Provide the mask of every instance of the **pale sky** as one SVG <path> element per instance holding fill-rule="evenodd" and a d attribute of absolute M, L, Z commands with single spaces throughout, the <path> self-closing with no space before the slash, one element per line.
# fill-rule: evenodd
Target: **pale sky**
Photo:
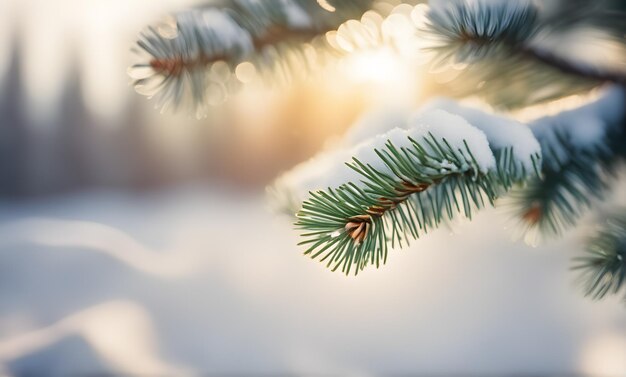
<path fill-rule="evenodd" d="M 132 91 L 128 90 L 129 79 L 125 71 L 132 60 L 130 48 L 137 34 L 143 26 L 158 19 L 166 13 L 191 4 L 193 0 L 117 0 L 113 1 L 101 0 L 3 0 L 0 4 L 0 76 L 5 73 L 10 57 L 11 45 L 17 30 L 23 53 L 22 69 L 27 97 L 42 116 L 54 110 L 69 69 L 76 69 L 71 60 L 77 58 L 82 77 L 81 83 L 87 107 L 99 116 L 115 116 L 123 107 Z"/>

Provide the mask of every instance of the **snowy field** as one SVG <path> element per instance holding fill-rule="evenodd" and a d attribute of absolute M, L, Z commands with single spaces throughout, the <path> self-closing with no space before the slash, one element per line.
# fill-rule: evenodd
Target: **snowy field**
<path fill-rule="evenodd" d="M 290 223 L 267 212 L 262 197 L 226 188 L 189 188 L 144 195 L 100 191 L 59 198 L 0 204 L 0 374 L 65 376 L 104 373 L 143 375 L 263 375 L 286 374 L 371 376 L 404 374 L 450 376 L 555 375 L 626 376 L 626 308 L 615 298 L 596 303 L 582 297 L 568 268 L 571 255 L 580 249 L 580 235 L 572 234 L 561 241 L 534 248 L 511 240 L 503 215 L 488 210 L 472 222 L 459 224 L 452 235 L 449 230 L 440 230 L 413 244 L 410 249 L 392 252 L 386 268 L 367 271 L 355 278 L 327 271 L 323 266 L 302 256 Z"/>

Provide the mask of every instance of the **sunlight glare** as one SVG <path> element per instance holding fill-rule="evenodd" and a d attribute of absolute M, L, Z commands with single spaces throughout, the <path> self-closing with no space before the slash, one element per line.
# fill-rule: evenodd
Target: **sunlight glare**
<path fill-rule="evenodd" d="M 345 62 L 345 70 L 348 78 L 357 83 L 373 83 L 382 84 L 396 81 L 402 78 L 403 74 L 403 67 L 398 59 L 388 47 L 383 49 L 369 50 L 356 53 L 348 57 Z"/>

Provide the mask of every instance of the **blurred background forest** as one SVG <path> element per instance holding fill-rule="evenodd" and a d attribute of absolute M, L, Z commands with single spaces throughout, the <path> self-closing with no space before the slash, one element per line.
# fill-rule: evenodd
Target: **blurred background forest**
<path fill-rule="evenodd" d="M 503 232 L 506 217 L 489 209 L 454 232 L 441 228 L 394 257 L 385 269 L 368 271 L 357 278 L 334 274 L 302 257 L 290 220 L 276 217 L 265 208 L 264 187 L 280 173 L 334 142 L 365 112 L 378 109 L 414 107 L 442 87 L 448 78 L 425 73 L 383 51 L 354 58 L 323 74 L 324 79 L 305 80 L 282 90 L 251 89 L 231 99 L 200 121 L 187 114 L 160 114 L 149 101 L 134 92 L 126 69 L 133 61 L 129 49 L 142 27 L 168 13 L 198 3 L 187 0 L 0 0 L 0 375 L 228 375 L 481 375 L 626 376 L 626 320 L 623 303 L 617 297 L 594 303 L 579 295 L 569 271 L 570 256 L 578 250 L 584 229 L 534 249 Z M 619 188 L 613 195 L 626 200 Z"/>
<path fill-rule="evenodd" d="M 129 49 L 142 26 L 168 11 L 183 9 L 193 2 L 177 1 L 149 2 L 135 1 L 125 4 L 111 4 L 105 1 L 60 3 L 3 1 L 0 66 L 1 159 L 0 172 L 0 194 L 6 197 L 26 197 L 65 193 L 87 188 L 110 188 L 149 189 L 183 182 L 216 181 L 262 187 L 276 177 L 277 173 L 312 155 L 329 136 L 341 134 L 370 102 L 364 91 L 386 77 L 368 77 L 377 67 L 365 67 L 365 71 L 331 84 L 304 83 L 288 93 L 279 94 L 270 91 L 233 101 L 206 119 L 198 120 L 186 114 L 160 114 L 152 108 L 152 104 L 134 93 L 125 69 L 133 62 Z"/>

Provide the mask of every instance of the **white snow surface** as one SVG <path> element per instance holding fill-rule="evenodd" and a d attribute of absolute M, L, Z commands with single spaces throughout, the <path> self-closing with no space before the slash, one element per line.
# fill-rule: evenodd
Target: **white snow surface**
<path fill-rule="evenodd" d="M 574 284 L 569 259 L 579 253 L 583 231 L 569 233 L 565 238 L 534 248 L 512 241 L 504 226 L 506 215 L 490 209 L 478 213 L 472 222 L 457 224 L 454 235 L 444 229 L 432 232 L 402 251 L 391 251 L 385 267 L 368 269 L 355 278 L 328 271 L 323 265 L 302 256 L 289 220 L 267 213 L 262 197 L 230 187 L 199 187 L 143 195 L 119 192 L 96 192 L 28 201 L 0 202 L 0 375 L 57 377 L 95 375 L 140 376 L 309 375 L 372 376 L 397 375 L 486 376 L 537 375 L 626 376 L 626 317 L 620 296 L 596 302 L 583 297 Z"/>
<path fill-rule="evenodd" d="M 430 109 L 426 110 L 421 110 L 409 120 L 411 137 L 418 140 L 413 134 L 416 132 L 424 137 L 431 133 L 436 137 L 444 139 L 450 143 L 453 148 L 466 152 L 465 142 L 471 152 L 478 165 L 480 172 L 485 173 L 489 170 L 495 168 L 495 159 L 489 145 L 488 140 L 484 132 L 470 124 L 467 120 L 460 116 L 441 109 Z"/>
<path fill-rule="evenodd" d="M 465 119 L 473 126 L 483 131 L 487 138 L 492 149 L 495 150 L 511 147 L 513 148 L 513 155 L 519 164 L 524 167 L 527 173 L 533 172 L 534 168 L 531 156 L 536 155 L 541 156 L 541 147 L 539 143 L 528 126 L 509 118 L 482 110 L 461 105 L 457 101 L 448 98 L 440 97 L 432 100 L 423 106 L 422 109 L 442 109 L 451 113 L 459 115 Z"/>

